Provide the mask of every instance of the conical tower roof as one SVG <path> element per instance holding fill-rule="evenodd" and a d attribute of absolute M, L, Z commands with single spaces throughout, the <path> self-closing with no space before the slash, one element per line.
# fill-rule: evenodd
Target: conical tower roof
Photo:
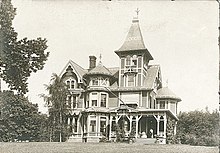
<path fill-rule="evenodd" d="M 132 21 L 132 24 L 130 28 L 126 38 L 122 46 L 116 51 L 114 51 L 118 54 L 123 52 L 130 51 L 142 50 L 146 51 L 150 60 L 153 60 L 153 58 L 151 54 L 149 52 L 145 46 L 142 35 L 141 30 L 139 24 L 139 19 L 136 17 L 134 17 Z"/>
<path fill-rule="evenodd" d="M 174 99 L 178 101 L 181 101 L 181 98 L 180 98 L 167 87 L 163 87 L 161 88 L 157 91 L 157 95 L 156 98 L 159 99 Z"/>

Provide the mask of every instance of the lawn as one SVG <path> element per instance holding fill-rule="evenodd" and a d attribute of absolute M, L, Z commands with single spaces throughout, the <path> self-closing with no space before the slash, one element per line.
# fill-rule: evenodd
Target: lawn
<path fill-rule="evenodd" d="M 136 153 L 218 153 L 218 147 L 193 146 L 185 145 L 146 145 L 136 144 L 114 143 L 58 143 L 52 142 L 54 143 L 45 142 L 47 143 L 39 142 L 30 142 L 24 143 L 0 143 L 0 153 L 105 153 L 127 153 L 131 152 Z"/>

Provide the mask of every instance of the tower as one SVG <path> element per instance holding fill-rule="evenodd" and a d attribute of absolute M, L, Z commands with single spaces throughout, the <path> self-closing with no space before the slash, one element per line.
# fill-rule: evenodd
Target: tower
<path fill-rule="evenodd" d="M 132 24 L 130 28 L 126 38 L 122 46 L 117 50 L 115 52 L 119 57 L 120 58 L 119 79 L 119 87 L 128 87 L 143 86 L 144 84 L 144 80 L 146 79 L 147 73 L 148 64 L 150 60 L 153 60 L 153 57 L 145 46 L 141 32 L 140 28 L 139 23 L 138 17 L 134 17 L 132 21 Z"/>

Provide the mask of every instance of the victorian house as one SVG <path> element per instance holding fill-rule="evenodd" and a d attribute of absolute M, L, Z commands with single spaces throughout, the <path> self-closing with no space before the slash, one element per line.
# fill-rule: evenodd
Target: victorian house
<path fill-rule="evenodd" d="M 117 67 L 111 68 L 105 67 L 101 61 L 96 62 L 96 56 L 89 56 L 89 68 L 87 69 L 83 68 L 74 62 L 70 60 L 64 68 L 60 75 L 62 79 L 67 85 L 71 93 L 67 98 L 67 103 L 69 112 L 67 114 L 67 122 L 71 135 L 67 141 L 90 142 L 99 141 L 102 137 L 106 137 L 109 140 L 115 141 L 117 126 L 125 131 L 125 137 L 128 137 L 132 130 L 134 131 L 134 137 L 136 141 L 146 142 L 150 140 L 155 141 L 155 137 L 159 138 L 160 143 L 166 143 L 166 139 L 168 131 L 175 135 L 176 129 L 176 124 L 178 120 L 177 115 L 177 106 L 181 99 L 177 96 L 167 87 L 163 87 L 160 66 L 158 65 L 150 65 L 149 62 L 154 59 L 150 52 L 145 46 L 141 32 L 138 18 L 134 17 L 130 28 L 126 38 L 122 45 L 115 53 L 121 64 Z"/>

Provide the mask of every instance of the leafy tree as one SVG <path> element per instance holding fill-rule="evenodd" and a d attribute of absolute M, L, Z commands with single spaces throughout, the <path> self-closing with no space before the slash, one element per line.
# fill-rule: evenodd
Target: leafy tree
<path fill-rule="evenodd" d="M 24 38 L 20 40 L 17 39 L 17 33 L 12 26 L 12 21 L 16 14 L 16 9 L 12 7 L 11 0 L 3 0 L 0 3 L 0 71 L 1 71 L 0 75 L 6 83 L 8 83 L 10 89 L 15 90 L 20 94 L 25 94 L 28 90 L 27 86 L 27 82 L 28 78 L 32 72 L 36 72 L 42 69 L 50 53 L 46 52 L 45 51 L 47 47 L 46 43 L 46 39 L 39 38 L 31 40 Z"/>
<path fill-rule="evenodd" d="M 212 113 L 207 110 L 205 111 L 196 111 L 186 112 L 182 112 L 178 115 L 179 119 L 177 126 L 177 136 L 181 138 L 181 143 L 195 145 L 202 145 L 211 146 L 218 145 L 219 135 L 218 137 L 219 123 L 219 114 L 217 110 L 213 111 Z"/>
<path fill-rule="evenodd" d="M 41 136 L 42 134 L 41 130 L 46 126 L 42 125 L 46 123 L 46 117 L 38 112 L 38 108 L 36 104 L 33 104 L 28 101 L 28 99 L 22 96 L 18 95 L 14 95 L 14 93 L 10 91 L 3 91 L 5 92 L 0 92 L 0 110 L 1 114 L 0 119 L 0 141 L 8 142 L 9 141 L 21 140 L 38 141 L 42 140 Z"/>
<path fill-rule="evenodd" d="M 41 95 L 49 108 L 49 119 L 50 123 L 49 123 L 53 133 L 52 135 L 54 135 L 53 140 L 53 141 L 57 141 L 60 139 L 61 142 L 61 135 L 67 135 L 66 117 L 67 107 L 66 103 L 67 97 L 70 94 L 68 89 L 66 85 L 57 74 L 53 74 L 51 79 L 52 83 L 48 85 L 44 85 L 46 86 L 46 89 L 49 93 L 49 95 L 45 95 L 43 94 Z M 63 137 L 62 140 L 63 142 L 65 139 L 65 137 Z"/>

